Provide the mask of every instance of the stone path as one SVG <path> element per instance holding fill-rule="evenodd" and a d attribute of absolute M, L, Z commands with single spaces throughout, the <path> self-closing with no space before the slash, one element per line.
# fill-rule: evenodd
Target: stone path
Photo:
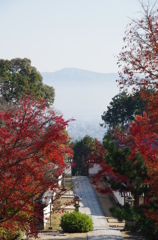
<path fill-rule="evenodd" d="M 94 231 L 88 233 L 88 240 L 102 240 L 106 239 L 111 240 L 122 240 L 122 238 L 121 234 L 119 230 L 114 228 L 113 229 L 109 228 L 106 219 L 98 201 L 98 200 L 91 184 L 88 178 L 83 176 L 78 176 L 80 177 L 72 177 L 73 184 L 74 188 L 74 192 L 75 194 L 80 196 L 81 199 L 79 211 L 82 213 L 85 213 L 91 217 L 93 222 Z"/>

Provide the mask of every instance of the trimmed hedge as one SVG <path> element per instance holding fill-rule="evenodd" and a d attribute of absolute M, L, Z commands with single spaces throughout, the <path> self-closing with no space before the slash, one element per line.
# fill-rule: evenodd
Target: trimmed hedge
<path fill-rule="evenodd" d="M 61 223 L 60 225 L 62 228 L 64 232 L 73 233 L 81 232 L 85 232 L 92 231 L 93 229 L 93 223 L 91 218 L 85 214 L 83 214 L 79 212 L 75 212 L 71 213 L 68 213 L 63 215 L 61 219 Z"/>

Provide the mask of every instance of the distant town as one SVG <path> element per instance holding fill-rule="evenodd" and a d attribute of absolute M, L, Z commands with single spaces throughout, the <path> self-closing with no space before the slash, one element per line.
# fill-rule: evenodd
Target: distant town
<path fill-rule="evenodd" d="M 86 135 L 96 138 L 100 141 L 102 141 L 103 137 L 107 130 L 107 129 L 100 126 L 102 122 L 101 116 L 105 110 L 106 111 L 109 104 L 113 96 L 119 93 L 119 89 L 116 81 L 118 77 L 118 73 L 111 73 L 107 74 L 103 73 L 98 73 L 86 70 L 79 69 L 73 68 L 67 68 L 54 72 L 49 72 L 41 73 L 43 77 L 43 82 L 48 85 L 54 87 L 55 91 L 55 101 L 53 105 L 58 112 L 63 115 L 66 120 L 73 118 L 76 120 L 70 123 L 68 129 L 67 129 L 72 141 L 79 140 Z"/>

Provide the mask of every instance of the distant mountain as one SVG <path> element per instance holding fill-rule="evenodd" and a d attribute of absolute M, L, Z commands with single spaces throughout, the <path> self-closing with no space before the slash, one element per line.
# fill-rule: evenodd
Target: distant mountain
<path fill-rule="evenodd" d="M 92 137 L 96 137 L 101 139 L 103 134 L 106 131 L 98 125 L 101 123 L 101 116 L 106 109 L 110 102 L 113 96 L 119 93 L 119 89 L 117 86 L 116 79 L 118 79 L 118 73 L 99 73 L 86 70 L 79 69 L 73 68 L 66 68 L 55 72 L 45 72 L 41 73 L 43 77 L 43 82 L 48 85 L 55 87 L 55 98 L 54 107 L 60 111 L 64 116 L 67 119 L 74 117 L 77 121 L 70 124 L 71 131 L 71 135 L 76 139 L 80 138 L 87 134 L 91 135 Z"/>
<path fill-rule="evenodd" d="M 91 71 L 74 68 L 65 68 L 55 72 L 44 72 L 42 73 L 43 79 L 46 84 L 51 85 L 53 84 L 53 82 L 63 83 L 63 81 L 67 81 L 65 82 L 73 84 L 75 83 L 77 84 L 80 83 L 96 83 L 96 81 L 102 82 L 103 81 L 107 81 L 113 80 L 118 78 L 118 74 L 116 73 L 99 73 Z"/>

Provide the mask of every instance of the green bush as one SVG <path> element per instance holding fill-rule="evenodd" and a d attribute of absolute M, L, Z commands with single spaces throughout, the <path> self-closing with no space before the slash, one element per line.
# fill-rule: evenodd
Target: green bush
<path fill-rule="evenodd" d="M 117 218 L 119 221 L 126 220 L 132 220 L 136 221 L 139 220 L 137 215 L 138 215 L 137 212 L 136 212 L 134 207 L 129 205 L 130 204 L 125 203 L 125 204 L 126 205 L 122 206 L 119 204 L 118 203 L 116 207 L 112 207 L 110 210 L 110 213 L 111 211 L 113 217 Z"/>
<path fill-rule="evenodd" d="M 129 227 L 128 230 L 137 231 L 139 231 L 141 234 L 146 236 L 148 240 L 158 240 L 158 226 L 157 226 L 155 221 L 153 219 L 153 221 L 147 218 L 144 213 L 144 210 L 152 211 L 152 205 L 154 205 L 154 203 L 150 203 L 150 205 L 146 206 L 141 206 L 137 207 L 131 206 L 130 205 L 126 203 L 123 207 L 119 204 L 116 205 L 118 206 L 110 208 L 110 212 L 111 212 L 113 217 L 117 218 L 119 221 L 126 220 L 134 220 L 136 224 L 135 227 Z M 154 212 L 154 207 L 153 210 Z"/>
<path fill-rule="evenodd" d="M 23 238 L 24 232 L 20 231 L 22 230 L 12 231 L 2 228 L 0 228 L 0 239 L 9 240 L 15 239 L 17 240 L 21 240 Z"/>
<path fill-rule="evenodd" d="M 93 223 L 91 218 L 85 214 L 83 214 L 79 212 L 74 212 L 72 213 L 68 213 L 63 215 L 61 219 L 61 223 L 60 225 L 62 228 L 64 232 L 74 233 L 77 232 L 85 232 L 92 231 L 93 229 Z"/>

